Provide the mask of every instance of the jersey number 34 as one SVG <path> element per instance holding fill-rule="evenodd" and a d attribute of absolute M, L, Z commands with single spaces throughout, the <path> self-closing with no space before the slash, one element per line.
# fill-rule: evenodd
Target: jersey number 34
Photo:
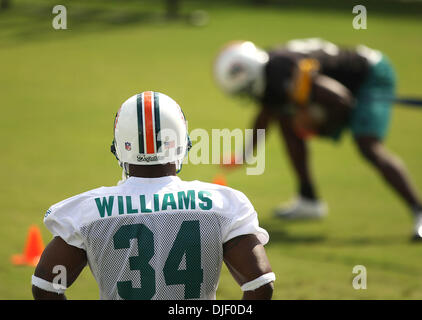
<path fill-rule="evenodd" d="M 163 272 L 166 285 L 170 285 L 183 284 L 185 287 L 184 298 L 189 299 L 200 298 L 201 283 L 203 282 L 203 270 L 201 267 L 201 247 L 199 221 L 195 220 L 193 221 L 184 221 L 181 225 L 164 265 Z M 156 294 L 156 288 L 155 271 L 149 262 L 154 255 L 154 233 L 144 224 L 131 224 L 121 226 L 114 235 L 113 240 L 115 249 L 121 249 L 130 248 L 130 239 L 137 239 L 138 255 L 129 258 L 129 264 L 130 270 L 140 270 L 140 278 L 141 288 L 134 288 L 131 281 L 121 281 L 117 282 L 118 293 L 122 299 L 149 300 Z M 179 269 L 179 266 L 185 254 L 185 269 Z"/>

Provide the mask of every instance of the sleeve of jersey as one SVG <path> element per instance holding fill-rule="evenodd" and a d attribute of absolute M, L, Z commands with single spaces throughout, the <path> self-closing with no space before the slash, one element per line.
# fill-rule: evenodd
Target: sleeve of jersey
<path fill-rule="evenodd" d="M 259 223 L 257 213 L 248 198 L 243 194 L 243 193 L 240 192 L 236 193 L 236 199 L 232 200 L 234 205 L 230 207 L 235 211 L 231 212 L 232 216 L 231 222 L 226 234 L 223 239 L 223 242 L 229 241 L 231 239 L 241 235 L 250 234 L 255 234 L 260 242 L 264 245 L 268 243 L 269 239 L 269 236 L 267 231 L 259 226 Z"/>
<path fill-rule="evenodd" d="M 64 241 L 70 245 L 86 250 L 83 240 L 79 231 L 79 225 L 78 221 L 80 221 L 81 207 L 82 200 L 77 196 L 63 201 L 50 207 L 44 217 L 44 223 L 48 230 L 52 233 L 54 237 L 57 236 L 61 237 Z"/>

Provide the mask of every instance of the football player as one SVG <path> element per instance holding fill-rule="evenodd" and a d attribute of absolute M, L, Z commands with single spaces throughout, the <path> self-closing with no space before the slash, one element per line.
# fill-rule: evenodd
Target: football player
<path fill-rule="evenodd" d="M 162 93 L 147 91 L 133 96 L 123 103 L 115 117 L 112 150 L 123 170 L 123 178 L 117 186 L 98 188 L 75 196 L 53 205 L 46 213 L 44 223 L 54 237 L 46 247 L 32 277 L 32 291 L 35 299 L 65 299 L 65 291 L 76 279 L 84 267 L 88 264 L 98 284 L 101 299 L 215 299 L 223 260 L 243 292 L 243 299 L 271 299 L 275 277 L 264 248 L 269 239 L 268 233 L 259 226 L 256 211 L 246 196 L 241 192 L 227 187 L 196 181 L 186 182 L 176 176 L 191 145 L 183 112 L 174 100 Z"/>
<path fill-rule="evenodd" d="M 410 181 L 403 163 L 395 156 L 388 152 L 383 143 L 390 120 L 392 103 L 395 97 L 395 73 L 387 57 L 379 51 L 360 45 L 355 48 L 341 48 L 334 44 L 318 38 L 293 40 L 282 46 L 266 51 L 247 41 L 231 42 L 222 49 L 215 60 L 214 72 L 217 83 L 228 94 L 252 96 L 259 106 L 260 110 L 253 124 L 253 129 L 267 129 L 272 121 L 279 125 L 299 185 L 297 197 L 289 204 L 278 207 L 274 212 L 278 217 L 286 219 L 319 218 L 327 214 L 327 206 L 318 196 L 313 178 L 309 168 L 309 154 L 306 139 L 315 136 L 331 138 L 338 141 L 345 130 L 349 128 L 360 153 L 398 194 L 405 202 L 414 216 L 414 229 L 411 236 L 415 239 L 422 239 L 422 203 Z M 232 156 L 238 163 L 242 163 L 257 146 L 256 130 L 254 130 L 255 136 L 243 155 Z"/>

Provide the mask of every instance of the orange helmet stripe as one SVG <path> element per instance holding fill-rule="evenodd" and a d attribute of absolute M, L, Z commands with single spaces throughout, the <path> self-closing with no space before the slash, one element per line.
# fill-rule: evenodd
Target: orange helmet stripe
<path fill-rule="evenodd" d="M 145 128 L 146 148 L 147 154 L 150 154 L 155 153 L 155 146 L 154 142 L 155 138 L 154 129 L 153 112 L 152 107 L 152 99 L 153 93 L 152 91 L 148 91 L 144 93 L 144 100 Z"/>

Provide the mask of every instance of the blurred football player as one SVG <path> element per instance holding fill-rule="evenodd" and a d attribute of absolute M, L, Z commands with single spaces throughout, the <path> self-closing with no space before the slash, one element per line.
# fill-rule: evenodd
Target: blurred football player
<path fill-rule="evenodd" d="M 268 233 L 259 226 L 256 212 L 247 197 L 239 191 L 230 188 L 198 181 L 185 182 L 176 176 L 191 145 L 183 112 L 174 100 L 162 93 L 148 91 L 133 96 L 123 103 L 115 118 L 112 150 L 123 170 L 123 180 L 116 186 L 99 188 L 72 197 L 52 206 L 45 215 L 44 222 L 55 238 L 45 248 L 32 279 L 32 291 L 35 299 L 65 299 L 65 289 L 73 283 L 83 269 L 88 264 L 98 284 L 101 299 L 215 299 L 221 269 L 223 261 L 241 287 L 244 299 L 271 299 L 275 277 L 263 246 L 269 241 Z M 67 276 L 63 281 L 63 275 L 62 268 Z"/>
<path fill-rule="evenodd" d="M 268 129 L 271 122 L 277 123 L 281 129 L 285 144 L 299 184 L 298 196 L 287 205 L 280 206 L 274 211 L 278 217 L 288 219 L 320 218 L 327 214 L 327 206 L 318 196 L 313 178 L 309 168 L 309 156 L 306 140 L 312 136 L 327 137 L 338 141 L 346 129 L 350 129 L 360 154 L 371 164 L 406 203 L 414 216 L 413 239 L 422 239 L 422 203 L 410 181 L 402 162 L 386 150 L 383 142 L 387 132 L 390 120 L 392 103 L 395 97 L 395 74 L 387 57 L 379 51 L 360 45 L 355 48 L 341 48 L 334 44 L 318 38 L 293 40 L 282 46 L 266 51 L 247 41 L 230 43 L 222 49 L 215 60 L 214 72 L 217 83 L 228 94 L 251 96 L 261 108 L 253 124 L 254 129 Z M 251 144 L 242 155 L 233 156 L 237 163 L 242 163 L 257 146 L 256 130 L 255 136 Z"/>

